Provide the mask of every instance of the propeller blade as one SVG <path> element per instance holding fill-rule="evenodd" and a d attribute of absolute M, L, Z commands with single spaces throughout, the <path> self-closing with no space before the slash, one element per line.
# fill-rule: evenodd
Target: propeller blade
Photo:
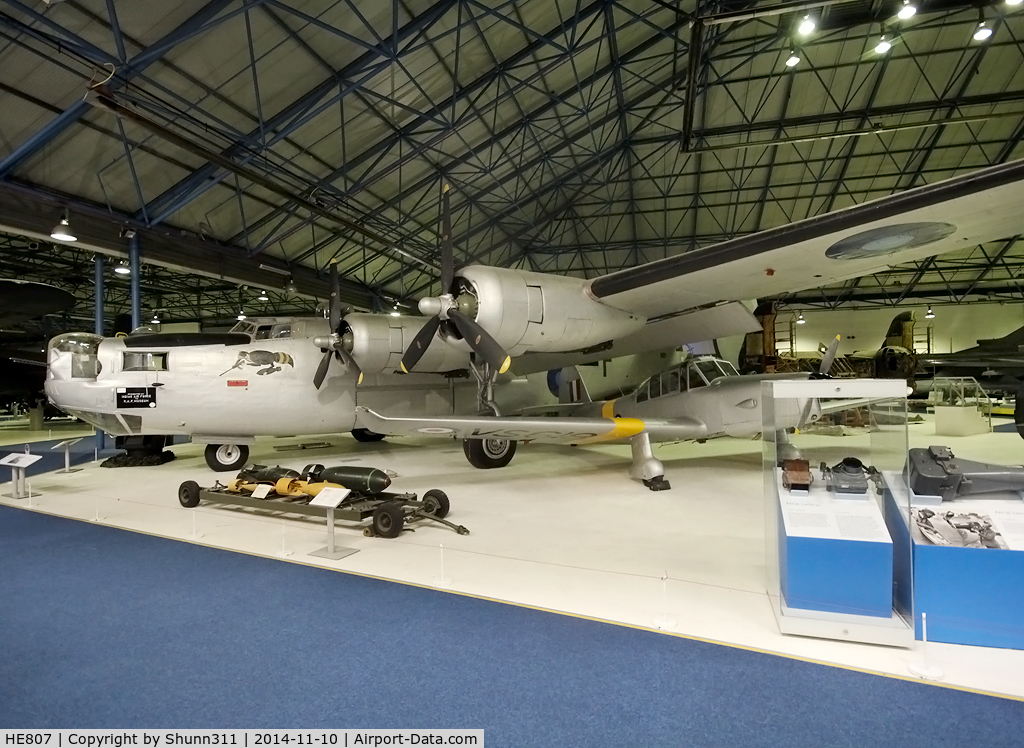
<path fill-rule="evenodd" d="M 340 343 L 335 350 L 336 350 L 340 357 L 344 362 L 349 371 L 356 375 L 357 375 L 357 385 L 362 383 L 363 379 L 363 373 L 351 353 L 344 348 Z"/>
<path fill-rule="evenodd" d="M 833 364 L 835 360 L 840 340 L 840 335 L 836 335 L 822 359 L 820 365 L 818 374 L 822 377 L 828 377 Z"/>
<path fill-rule="evenodd" d="M 329 312 L 330 328 L 332 333 L 337 332 L 341 321 L 340 282 L 337 264 L 332 264 L 330 268 L 330 301 Z"/>
<path fill-rule="evenodd" d="M 452 233 L 450 209 L 450 185 L 446 183 L 443 188 L 442 209 L 441 273 L 442 294 L 451 293 L 454 280 L 454 263 Z"/>
<path fill-rule="evenodd" d="M 448 317 L 456 326 L 463 337 L 474 351 L 488 363 L 497 373 L 504 373 L 509 368 L 511 361 L 510 357 L 485 329 L 474 320 L 458 311 L 453 309 L 448 311 Z"/>
<path fill-rule="evenodd" d="M 323 357 L 318 367 L 313 380 L 314 386 L 318 389 L 320 388 L 326 376 L 333 352 L 332 350 L 328 350 Z"/>
<path fill-rule="evenodd" d="M 409 373 L 420 359 L 432 341 L 440 325 L 440 319 L 436 316 L 427 317 L 426 323 L 416 335 L 403 356 L 400 365 L 403 372 Z"/>

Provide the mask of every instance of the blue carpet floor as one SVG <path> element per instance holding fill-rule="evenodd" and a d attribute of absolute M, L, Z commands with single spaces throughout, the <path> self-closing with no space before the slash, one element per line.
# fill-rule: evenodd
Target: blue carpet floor
<path fill-rule="evenodd" d="M 484 728 L 489 748 L 504 746 L 1021 746 L 1024 732 L 1024 703 L 861 673 L 146 536 L 0 506 L 0 727 L 293 728 Z"/>

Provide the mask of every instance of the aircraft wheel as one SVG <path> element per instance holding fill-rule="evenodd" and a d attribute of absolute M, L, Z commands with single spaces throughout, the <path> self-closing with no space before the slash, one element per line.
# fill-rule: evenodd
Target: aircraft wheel
<path fill-rule="evenodd" d="M 179 486 L 178 498 L 181 505 L 186 508 L 194 508 L 200 503 L 199 486 L 195 481 L 185 481 Z"/>
<path fill-rule="evenodd" d="M 249 448 L 245 445 L 223 444 L 207 444 L 205 451 L 205 458 L 208 465 L 213 471 L 224 472 L 238 470 L 244 466 L 249 457 Z"/>
<path fill-rule="evenodd" d="M 354 429 L 350 432 L 357 441 L 367 443 L 382 441 L 385 437 L 385 435 L 376 433 L 366 429 Z"/>
<path fill-rule="evenodd" d="M 464 439 L 463 446 L 465 455 L 470 464 L 479 469 L 487 469 L 500 468 L 508 465 L 514 456 L 517 444 L 515 440 L 493 439 Z"/>
<path fill-rule="evenodd" d="M 399 505 L 393 502 L 387 502 L 378 506 L 373 513 L 372 522 L 373 529 L 378 536 L 386 538 L 395 538 L 401 533 L 404 523 L 404 513 Z"/>
<path fill-rule="evenodd" d="M 446 494 L 442 491 L 438 489 L 430 489 L 423 495 L 422 500 L 424 504 L 423 511 L 435 517 L 441 519 L 447 516 L 450 510 L 450 503 Z"/>

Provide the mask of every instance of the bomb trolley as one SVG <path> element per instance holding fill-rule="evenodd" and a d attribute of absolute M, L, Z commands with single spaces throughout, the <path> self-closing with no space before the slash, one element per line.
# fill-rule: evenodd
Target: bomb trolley
<path fill-rule="evenodd" d="M 445 519 L 450 509 L 449 499 L 443 491 L 436 489 L 427 490 L 421 499 L 414 493 L 396 493 L 384 491 L 390 484 L 390 478 L 382 469 L 345 466 L 326 468 L 321 464 L 307 465 L 301 473 L 287 468 L 254 465 L 244 469 L 226 485 L 217 480 L 212 488 L 202 488 L 194 481 L 185 481 L 179 486 L 178 499 L 183 507 L 192 508 L 203 502 L 279 511 L 326 518 L 327 510 L 323 507 L 309 505 L 310 501 L 326 488 L 347 488 L 351 492 L 333 511 L 335 518 L 348 522 L 359 523 L 369 518 L 372 524 L 363 531 L 369 537 L 395 538 L 401 533 L 406 524 L 421 520 L 436 522 L 451 528 L 461 535 L 470 534 L 468 529 Z"/>

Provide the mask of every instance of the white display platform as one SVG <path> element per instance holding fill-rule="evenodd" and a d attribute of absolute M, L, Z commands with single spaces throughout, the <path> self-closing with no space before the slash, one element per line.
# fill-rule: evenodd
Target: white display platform
<path fill-rule="evenodd" d="M 946 406 L 936 405 L 934 409 L 935 417 L 935 436 L 968 436 L 988 433 L 991 427 L 988 420 L 976 407 Z"/>
<path fill-rule="evenodd" d="M 439 574 L 451 581 L 450 591 L 654 630 L 654 620 L 674 620 L 676 627 L 666 632 L 902 677 L 921 655 L 913 650 L 781 635 L 765 589 L 764 512 L 760 441 L 726 439 L 655 447 L 674 488 L 654 493 L 627 477 L 631 453 L 628 445 L 578 448 L 522 444 L 509 468 L 478 471 L 467 465 L 460 445 L 426 439 L 398 439 L 366 445 L 339 434 L 332 449 L 290 454 L 275 452 L 274 446 L 311 438 L 257 440 L 251 461 L 300 469 L 310 461 L 395 469 L 402 474 L 393 487 L 401 491 L 445 490 L 451 500 L 451 519 L 471 529 L 464 537 L 444 527 L 426 523 L 394 540 L 364 537 L 360 527 L 337 527 L 341 542 L 362 552 L 338 561 L 314 559 L 305 554 L 325 545 L 322 519 L 287 519 L 204 505 L 186 511 L 177 502 L 177 487 L 186 479 L 208 486 L 218 477 L 205 466 L 201 445 L 174 445 L 178 460 L 156 467 L 101 469 L 93 462 L 73 476 L 48 473 L 32 480 L 46 494 L 33 509 L 89 521 L 99 514 L 104 524 L 191 542 L 194 515 L 200 543 L 274 558 L 284 545 L 294 554 L 286 560 L 433 588 Z M 1024 697 L 1024 651 L 929 643 L 929 659 L 945 671 L 944 684 Z M 1021 443 L 1017 435 L 991 434 L 948 442 L 958 457 L 1018 463 Z M 818 437 L 821 456 L 832 464 L 858 449 L 857 437 Z M 935 443 L 932 422 L 911 427 L 915 447 Z M 25 502 L 2 501 L 21 508 Z"/>

